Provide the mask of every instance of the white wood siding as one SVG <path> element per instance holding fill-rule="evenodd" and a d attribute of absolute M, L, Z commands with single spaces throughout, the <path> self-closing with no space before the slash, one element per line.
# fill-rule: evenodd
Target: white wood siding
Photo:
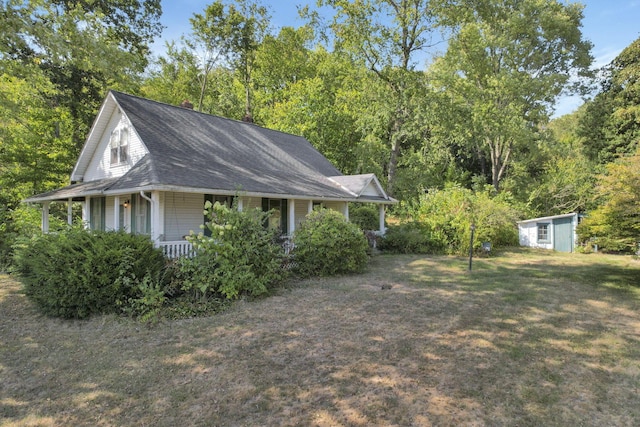
<path fill-rule="evenodd" d="M 366 196 L 374 196 L 378 197 L 381 196 L 381 195 L 373 181 L 367 185 L 367 187 L 363 190 L 361 195 Z"/>
<path fill-rule="evenodd" d="M 296 200 L 295 203 L 295 219 L 296 229 L 298 228 L 301 222 L 303 222 L 305 218 L 308 213 L 308 208 L 309 204 L 308 200 Z"/>
<path fill-rule="evenodd" d="M 344 214 L 345 204 L 347 202 L 324 202 L 324 207 L 328 209 L 334 210 L 342 214 Z"/>
<path fill-rule="evenodd" d="M 243 211 L 247 211 L 249 210 L 259 208 L 257 209 L 262 209 L 262 199 L 257 197 L 242 197 L 243 203 Z"/>
<path fill-rule="evenodd" d="M 122 176 L 145 155 L 148 153 L 146 149 L 128 120 L 119 110 L 116 110 L 109 120 L 108 124 L 100 138 L 100 142 L 97 147 L 87 169 L 84 177 L 84 181 L 91 181 L 105 178 L 118 177 Z M 119 126 L 128 126 L 128 155 L 129 159 L 127 163 L 123 165 L 111 166 L 110 162 L 111 152 L 109 144 L 112 131 Z"/>
<path fill-rule="evenodd" d="M 532 222 L 519 224 L 519 241 L 521 246 L 525 246 L 544 249 L 553 249 L 553 225 L 552 221 L 541 221 L 540 223 L 548 224 L 548 241 L 544 242 L 538 242 L 538 222 Z"/>
<path fill-rule="evenodd" d="M 576 245 L 578 236 L 577 235 L 576 230 L 579 220 L 577 213 L 570 215 L 563 215 L 544 217 L 528 220 L 518 223 L 519 237 L 519 244 L 522 246 L 545 249 L 554 249 L 554 243 L 555 239 L 554 232 L 554 222 L 559 219 L 571 217 L 572 227 L 572 232 L 573 244 Z M 538 224 L 548 224 L 548 237 L 547 241 L 538 241 Z"/>
<path fill-rule="evenodd" d="M 191 230 L 196 234 L 203 231 L 200 227 L 204 222 L 204 194 L 199 194 L 168 192 L 164 194 L 164 240 L 169 241 L 173 241 L 182 240 L 185 235 L 189 235 Z"/>

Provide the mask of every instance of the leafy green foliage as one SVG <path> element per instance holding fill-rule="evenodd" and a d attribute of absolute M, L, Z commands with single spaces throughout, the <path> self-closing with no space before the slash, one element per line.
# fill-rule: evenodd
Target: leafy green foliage
<path fill-rule="evenodd" d="M 0 14 L 2 21 L 0 28 L 0 202 L 8 208 L 0 214 L 0 223 L 4 229 L 0 231 L 0 258 L 7 258 L 7 246 L 25 229 L 19 222 L 24 216 L 17 207 L 21 200 L 29 196 L 57 188 L 68 183 L 68 178 L 107 89 L 112 88 L 134 91 L 146 66 L 149 45 L 161 30 L 159 21 L 161 10 L 160 0 L 117 0 L 79 1 L 57 0 L 14 0 L 0 2 Z"/>
<path fill-rule="evenodd" d="M 415 226 L 408 226 L 400 231 L 406 235 L 406 241 L 419 250 L 429 252 L 438 250 L 446 253 L 463 255 L 469 252 L 469 246 L 471 238 L 471 225 L 475 226 L 473 251 L 480 251 L 483 242 L 491 242 L 494 247 L 518 245 L 518 234 L 516 223 L 519 213 L 512 207 L 514 203 L 508 194 L 504 193 L 494 196 L 490 187 L 477 191 L 469 190 L 456 185 L 449 185 L 443 190 L 431 190 L 420 198 L 416 204 L 407 207 L 405 214 L 408 219 L 417 222 Z M 418 231 L 424 235 L 424 241 L 411 236 Z M 402 251 L 392 239 L 391 250 Z M 393 231 L 390 238 L 398 240 Z"/>
<path fill-rule="evenodd" d="M 349 207 L 349 221 L 358 226 L 362 230 L 378 230 L 380 226 L 379 221 L 379 212 L 377 207 L 372 205 L 358 204 L 354 204 Z"/>
<path fill-rule="evenodd" d="M 446 249 L 440 240 L 431 235 L 432 234 L 430 228 L 414 221 L 401 224 L 393 225 L 387 228 L 384 236 L 380 242 L 379 247 L 382 251 L 394 253 L 407 254 L 437 254 L 444 253 Z"/>
<path fill-rule="evenodd" d="M 159 282 L 164 265 L 164 258 L 161 251 L 154 247 L 148 236 L 128 234 L 124 232 L 91 232 L 77 227 L 55 233 L 39 235 L 23 242 L 16 250 L 16 270 L 21 277 L 27 295 L 44 314 L 65 318 L 86 318 L 94 314 L 127 311 L 131 301 L 146 307 L 151 307 L 149 288 L 155 289 L 155 304 L 161 302 Z"/>
<path fill-rule="evenodd" d="M 195 246 L 196 256 L 179 260 L 177 277 L 181 282 L 182 291 L 186 292 L 194 299 L 205 299 L 222 295 L 230 300 L 243 295 L 257 296 L 265 293 L 284 278 L 284 271 L 281 267 L 284 251 L 277 241 L 277 231 L 264 227 L 265 222 L 270 214 L 259 210 L 239 211 L 235 206 L 229 207 L 223 204 L 206 202 L 204 212 L 208 219 L 205 225 L 211 232 L 210 238 L 201 233 L 192 235 L 187 239 Z"/>
<path fill-rule="evenodd" d="M 604 80 L 602 90 L 593 100 L 586 104 L 585 112 L 581 119 L 580 124 L 579 134 L 583 139 L 584 153 L 593 161 L 603 164 L 614 161 L 617 157 L 634 153 L 640 140 L 640 73 L 640 38 L 638 38 L 620 53 L 604 70 L 606 76 Z"/>
<path fill-rule="evenodd" d="M 360 272 L 364 270 L 368 261 L 368 243 L 363 233 L 357 225 L 350 223 L 338 212 L 327 209 L 319 209 L 310 213 L 295 232 L 293 238 L 295 246 L 293 251 L 296 265 L 295 271 L 302 276 L 326 276 L 349 273 Z"/>
<path fill-rule="evenodd" d="M 601 250 L 613 252 L 637 252 L 640 239 L 640 172 L 640 148 L 635 155 L 621 158 L 616 162 L 608 164 L 606 174 L 599 176 L 597 190 L 600 202 L 597 208 L 589 212 L 587 217 L 579 224 L 577 233 L 584 244 L 597 244 Z"/>
<path fill-rule="evenodd" d="M 470 134 L 467 139 L 490 161 L 492 184 L 497 191 L 509 165 L 522 149 L 531 143 L 536 130 L 535 124 L 543 123 L 548 115 L 547 107 L 569 84 L 569 76 L 573 73 L 583 76 L 589 74 L 591 44 L 583 39 L 580 30 L 582 6 L 578 4 L 566 4 L 555 1 L 526 0 L 515 2 L 499 0 L 453 1 L 438 11 L 439 24 L 452 32 L 446 54 L 436 62 L 430 71 L 436 82 L 436 86 L 447 92 L 457 106 L 452 119 L 467 126 L 461 130 Z"/>
<path fill-rule="evenodd" d="M 415 143 L 424 139 L 424 126 L 416 119 L 421 118 L 418 113 L 421 103 L 430 92 L 425 92 L 421 73 L 414 72 L 419 54 L 426 52 L 435 29 L 432 3 L 426 0 L 394 2 L 378 0 L 365 0 L 357 2 L 348 2 L 337 0 L 320 0 L 317 5 L 330 7 L 336 12 L 329 25 L 339 51 L 346 52 L 369 72 L 366 80 L 367 86 L 363 89 L 364 103 L 360 105 L 358 123 L 360 127 L 367 129 L 366 136 L 370 141 L 383 148 L 386 160 L 387 190 L 389 194 L 395 195 L 398 167 L 404 151 Z"/>

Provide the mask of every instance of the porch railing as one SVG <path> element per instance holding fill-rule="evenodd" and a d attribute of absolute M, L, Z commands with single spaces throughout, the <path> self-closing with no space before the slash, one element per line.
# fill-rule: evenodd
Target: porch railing
<path fill-rule="evenodd" d="M 191 243 L 184 240 L 178 241 L 163 241 L 159 242 L 159 246 L 162 250 L 164 254 L 167 258 L 174 259 L 181 257 L 191 257 L 194 253 L 194 249 Z"/>

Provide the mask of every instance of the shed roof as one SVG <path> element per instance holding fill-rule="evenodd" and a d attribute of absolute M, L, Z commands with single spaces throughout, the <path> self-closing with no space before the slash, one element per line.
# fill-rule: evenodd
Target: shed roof
<path fill-rule="evenodd" d="M 522 224 L 534 222 L 538 222 L 551 221 L 554 219 L 559 219 L 563 218 L 572 217 L 578 215 L 577 213 L 570 213 L 566 214 L 563 214 L 551 216 L 542 217 L 518 221 L 517 224 Z"/>

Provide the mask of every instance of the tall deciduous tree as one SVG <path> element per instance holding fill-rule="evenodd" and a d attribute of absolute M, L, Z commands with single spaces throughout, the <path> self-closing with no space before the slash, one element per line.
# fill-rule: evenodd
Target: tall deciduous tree
<path fill-rule="evenodd" d="M 538 176 L 527 175 L 528 186 L 526 190 L 528 194 L 528 201 L 533 215 L 542 216 L 561 214 L 572 212 L 583 212 L 592 207 L 593 199 L 593 189 L 596 184 L 597 167 L 582 153 L 580 141 L 577 135 L 578 122 L 585 109 L 582 108 L 575 112 L 553 120 L 549 124 L 548 130 L 538 142 L 538 166 L 541 170 Z"/>
<path fill-rule="evenodd" d="M 179 104 L 184 100 L 200 100 L 202 88 L 202 82 L 198 80 L 202 77 L 202 71 L 199 66 L 198 59 L 193 51 L 184 46 L 177 46 L 175 41 L 165 43 L 165 53 L 154 61 L 147 71 L 147 76 L 141 87 L 141 93 L 146 97 L 157 101 L 175 105 Z M 206 111 L 206 109 L 198 105 L 198 109 Z"/>
<path fill-rule="evenodd" d="M 606 163 L 614 160 L 619 156 L 635 152 L 640 140 L 640 37 L 621 52 L 604 70 L 606 76 L 603 82 L 602 91 L 591 101 L 587 105 L 585 113 L 581 120 L 579 134 L 583 138 L 584 150 L 589 158 L 600 163 Z"/>
<path fill-rule="evenodd" d="M 596 195 L 599 199 L 599 205 L 597 209 L 590 211 L 588 216 L 579 227 L 578 233 L 582 239 L 594 239 L 601 248 L 612 251 L 634 252 L 639 250 L 640 238 L 640 172 L 640 147 L 633 155 L 622 157 L 606 166 L 606 173 L 599 177 Z"/>
<path fill-rule="evenodd" d="M 431 45 L 433 28 L 432 23 L 433 14 L 429 0 L 359 0 L 355 1 L 335 0 L 318 0 L 319 6 L 331 6 L 336 12 L 330 25 L 336 49 L 348 52 L 358 61 L 362 62 L 376 77 L 385 90 L 376 92 L 380 95 L 377 105 L 372 106 L 379 118 L 380 109 L 386 110 L 387 132 L 380 136 L 388 147 L 388 158 L 386 168 L 388 193 L 393 194 L 397 175 L 398 165 L 403 151 L 416 136 L 411 134 L 413 127 L 410 123 L 414 114 L 412 107 L 413 102 L 407 102 L 411 94 L 415 92 L 413 70 Z"/>
<path fill-rule="evenodd" d="M 55 93 L 48 95 L 53 106 L 61 105 L 68 109 L 75 123 L 71 137 L 75 150 L 79 151 L 106 88 L 116 86 L 127 89 L 133 89 L 139 75 L 147 65 L 148 45 L 161 31 L 159 20 L 161 9 L 159 0 L 70 1 L 66 0 L 13 0 L 0 2 L 0 15 L 3 19 L 3 24 L 0 28 L 0 71 L 17 76 L 25 69 L 35 67 L 41 70 L 55 87 Z"/>
<path fill-rule="evenodd" d="M 579 4 L 568 4 L 555 0 L 443 0 L 438 9 L 439 23 L 451 33 L 447 53 L 438 60 L 433 70 L 441 88 L 449 92 L 466 112 L 471 141 L 486 150 L 491 166 L 491 182 L 497 191 L 508 167 L 521 144 L 531 143 L 536 125 L 546 119 L 557 96 L 569 87 L 571 75 L 587 76 L 592 59 L 590 53 L 591 44 L 583 39 L 580 29 L 583 7 Z"/>
<path fill-rule="evenodd" d="M 304 136 L 337 167 L 344 173 L 359 173 L 364 170 L 371 172 L 378 162 L 371 162 L 363 155 L 361 142 L 363 138 L 356 125 L 357 115 L 360 106 L 355 106 L 361 98 L 363 83 L 360 78 L 365 78 L 349 59 L 319 47 L 313 51 L 309 51 L 304 55 L 307 59 L 303 68 L 299 69 L 300 73 L 309 74 L 287 81 L 284 77 L 285 73 L 279 78 L 271 74 L 264 77 L 273 77 L 272 85 L 264 94 L 270 102 L 262 107 L 260 115 L 268 127 Z M 260 68 L 257 79 L 262 81 Z M 285 64 L 283 71 L 287 68 Z"/>
<path fill-rule="evenodd" d="M 187 40 L 190 47 L 195 50 L 200 50 L 201 66 L 202 70 L 201 79 L 201 89 L 198 108 L 202 109 L 203 100 L 207 89 L 210 73 L 218 62 L 230 67 L 239 75 L 245 90 L 245 116 L 249 121 L 252 116 L 252 103 L 251 99 L 252 83 L 252 75 L 255 63 L 255 55 L 258 48 L 268 31 L 270 17 L 266 8 L 253 0 L 237 0 L 235 4 L 224 4 L 221 0 L 217 0 L 206 8 L 204 14 L 196 14 L 191 18 L 192 34 Z"/>
<path fill-rule="evenodd" d="M 3 205 L 0 231 L 1 251 L 7 253 L 10 240 L 21 230 L 29 229 L 22 219 L 31 219 L 30 213 L 18 208 L 21 198 L 57 187 L 66 182 L 104 94 L 108 87 L 134 90 L 147 63 L 148 45 L 160 32 L 159 16 L 161 12 L 159 0 L 110 0 L 82 1 L 60 0 L 0 0 L 0 199 Z"/>

